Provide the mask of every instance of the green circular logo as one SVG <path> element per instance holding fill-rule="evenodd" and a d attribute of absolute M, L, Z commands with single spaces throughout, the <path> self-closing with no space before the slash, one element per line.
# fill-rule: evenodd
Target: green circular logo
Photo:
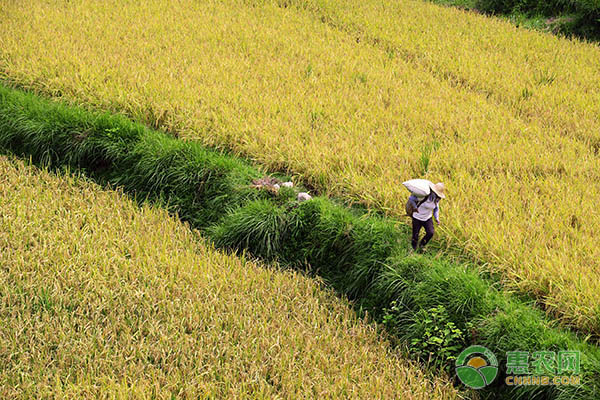
<path fill-rule="evenodd" d="M 490 350 L 483 346 L 473 345 L 462 351 L 456 360 L 456 372 L 458 377 L 463 384 L 473 389 L 480 389 L 485 387 L 492 383 L 498 374 L 498 362 L 495 356 Z"/>

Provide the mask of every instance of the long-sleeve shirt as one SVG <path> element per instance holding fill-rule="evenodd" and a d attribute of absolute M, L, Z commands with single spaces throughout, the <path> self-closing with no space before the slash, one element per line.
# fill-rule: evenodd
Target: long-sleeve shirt
<path fill-rule="evenodd" d="M 438 203 L 439 201 L 433 193 L 427 197 L 427 199 L 418 206 L 418 203 L 422 201 L 412 194 L 409 198 L 409 201 L 413 206 L 416 210 L 412 216 L 417 219 L 421 221 L 426 221 L 433 216 L 438 223 L 439 221 L 439 207 Z"/>

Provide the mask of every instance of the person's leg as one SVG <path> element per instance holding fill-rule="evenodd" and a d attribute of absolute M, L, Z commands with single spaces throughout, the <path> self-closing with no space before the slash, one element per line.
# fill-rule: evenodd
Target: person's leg
<path fill-rule="evenodd" d="M 422 223 L 425 228 L 426 233 L 423 239 L 420 244 L 421 247 L 424 247 L 431 239 L 434 235 L 434 229 L 433 218 L 430 218 L 430 219 Z"/>
<path fill-rule="evenodd" d="M 419 235 L 422 225 L 422 221 L 419 220 L 413 217 L 412 220 L 412 233 L 411 244 L 413 249 L 416 250 L 418 243 L 419 239 Z"/>

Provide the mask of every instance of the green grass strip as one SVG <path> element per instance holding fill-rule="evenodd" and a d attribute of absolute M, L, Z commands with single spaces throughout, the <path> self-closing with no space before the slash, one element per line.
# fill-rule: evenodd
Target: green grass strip
<path fill-rule="evenodd" d="M 120 187 L 141 201 L 150 200 L 161 204 L 206 234 L 220 247 L 248 251 L 254 256 L 299 268 L 309 268 L 386 326 L 394 335 L 413 349 L 414 354 L 436 366 L 453 368 L 452 361 L 464 347 L 474 343 L 485 346 L 494 352 L 503 368 L 506 364 L 506 351 L 545 351 L 578 350 L 582 352 L 582 386 L 531 386 L 512 389 L 503 384 L 503 370 L 493 385 L 480 393 L 491 398 L 600 399 L 600 349 L 575 334 L 560 327 L 532 305 L 498 290 L 473 267 L 429 255 L 409 253 L 408 231 L 395 221 L 349 209 L 323 196 L 302 203 L 296 202 L 294 189 L 282 189 L 278 196 L 251 187 L 251 181 L 264 175 L 261 171 L 238 158 L 152 130 L 119 116 L 91 112 L 0 85 L 0 148 L 31 159 L 34 163 L 58 167 L 78 168 L 102 183 Z"/>

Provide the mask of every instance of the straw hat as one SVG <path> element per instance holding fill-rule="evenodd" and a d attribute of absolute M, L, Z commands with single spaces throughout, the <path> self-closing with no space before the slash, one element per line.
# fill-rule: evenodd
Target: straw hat
<path fill-rule="evenodd" d="M 445 198 L 444 191 L 445 191 L 445 187 L 443 183 L 439 182 L 440 183 L 433 184 L 432 183 L 431 188 L 436 195 L 443 199 Z"/>

